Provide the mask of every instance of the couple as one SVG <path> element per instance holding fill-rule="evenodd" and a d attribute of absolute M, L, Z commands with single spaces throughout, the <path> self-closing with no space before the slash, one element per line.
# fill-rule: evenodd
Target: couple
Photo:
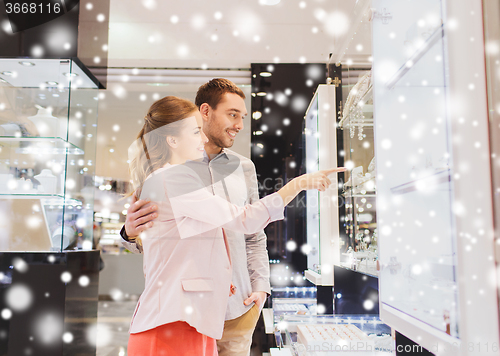
<path fill-rule="evenodd" d="M 325 190 L 331 183 L 326 175 L 345 170 L 339 168 L 304 175 L 294 179 L 279 191 L 258 201 L 255 167 L 251 161 L 226 149 L 232 146 L 236 135 L 243 127 L 243 118 L 247 114 L 244 102 L 245 94 L 235 85 L 226 79 L 213 79 L 198 89 L 195 105 L 186 100 L 174 97 L 166 97 L 155 102 L 150 108 L 134 148 L 131 170 L 136 196 L 141 199 L 131 205 L 122 234 L 128 248 L 134 252 L 143 251 L 146 284 L 131 321 L 128 355 L 217 355 L 218 349 L 221 355 L 249 355 L 252 334 L 263 304 L 269 292 L 269 269 L 265 235 L 262 231 L 269 223 L 283 218 L 284 207 L 301 191 L 307 189 Z M 141 234 L 141 238 L 132 238 Z"/>

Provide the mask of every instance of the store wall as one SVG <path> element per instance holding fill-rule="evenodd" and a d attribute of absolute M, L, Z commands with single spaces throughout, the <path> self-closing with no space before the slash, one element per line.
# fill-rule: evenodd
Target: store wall
<path fill-rule="evenodd" d="M 167 95 L 173 95 L 194 101 L 197 89 L 204 81 L 197 84 L 175 84 L 159 87 L 151 86 L 146 83 L 110 82 L 107 90 L 100 92 L 99 101 L 99 112 L 97 142 L 96 175 L 113 179 L 126 181 L 130 179 L 128 169 L 128 148 L 136 138 L 144 122 L 144 118 L 150 105 L 156 100 Z M 246 157 L 250 157 L 250 114 L 244 121 L 245 128 L 238 134 L 234 145 L 231 149 Z M 247 98 L 246 103 L 247 109 L 250 113 L 251 88 L 247 86 L 240 86 Z"/>
<path fill-rule="evenodd" d="M 198 68 L 204 64 L 209 68 L 248 68 L 250 63 L 278 61 L 282 63 L 299 62 L 303 56 L 305 62 L 326 62 L 329 55 L 341 41 L 340 37 L 346 33 L 349 25 L 349 16 L 356 2 L 341 0 L 282 1 L 274 6 L 265 6 L 259 0 L 247 1 L 221 0 L 216 3 L 210 1 L 192 0 L 189 7 L 182 2 L 151 0 L 147 1 L 127 0 L 111 0 L 109 63 L 110 67 L 141 67 Z"/>

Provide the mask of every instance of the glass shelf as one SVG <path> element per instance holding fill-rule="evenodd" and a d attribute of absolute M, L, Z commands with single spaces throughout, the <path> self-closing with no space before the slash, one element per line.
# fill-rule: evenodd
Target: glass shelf
<path fill-rule="evenodd" d="M 344 197 L 348 195 L 353 197 L 364 196 L 375 196 L 376 194 L 376 189 L 366 189 L 369 188 L 374 188 L 372 187 L 366 187 L 365 184 L 369 182 L 375 182 L 375 178 L 371 178 L 371 179 L 367 181 L 353 187 L 351 186 L 347 186 L 347 188 L 344 184 L 344 189 L 342 193 Z M 371 183 L 370 186 L 372 185 Z"/>
<path fill-rule="evenodd" d="M 445 190 L 450 191 L 450 187 L 448 183 L 451 181 L 451 171 L 449 168 L 445 168 L 434 173 L 424 175 L 419 179 L 412 181 L 390 188 L 391 193 L 397 195 L 401 194 L 405 194 L 425 189 L 426 191 L 435 190 L 439 190 L 441 184 L 446 184 L 444 187 Z"/>
<path fill-rule="evenodd" d="M 15 152 L 20 154 L 35 155 L 63 155 L 67 154 L 74 155 L 84 155 L 84 151 L 80 148 L 69 142 L 68 142 L 61 138 L 57 137 L 24 137 L 0 136 L 0 147 L 9 147 L 10 149 L 15 148 Z"/>
<path fill-rule="evenodd" d="M 427 53 L 431 50 L 438 41 L 442 39 L 444 35 L 444 26 L 442 25 L 434 31 L 426 41 L 422 43 L 422 44 L 413 54 L 399 69 L 389 80 L 386 84 L 387 89 L 392 89 Z"/>
<path fill-rule="evenodd" d="M 76 206 L 82 206 L 82 202 L 76 199 L 68 198 L 65 199 L 64 196 L 56 194 L 53 195 L 49 194 L 24 193 L 16 193 L 10 194 L 0 193 L 0 199 L 40 199 L 43 205 L 53 205 Z"/>

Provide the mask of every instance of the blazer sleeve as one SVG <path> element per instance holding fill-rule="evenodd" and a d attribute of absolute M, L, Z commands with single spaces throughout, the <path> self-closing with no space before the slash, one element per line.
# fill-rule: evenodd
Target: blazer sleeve
<path fill-rule="evenodd" d="M 196 173 L 185 170 L 177 170 L 179 171 L 165 176 L 165 189 L 181 238 L 185 238 L 196 235 L 218 228 L 224 228 L 246 234 L 253 234 L 260 231 L 271 222 L 284 218 L 284 204 L 281 196 L 277 193 L 272 194 L 251 204 L 242 207 L 232 204 L 226 200 L 210 193 L 206 188 Z M 191 220 L 197 220 L 196 224 Z"/>
<path fill-rule="evenodd" d="M 125 226 L 123 226 L 120 232 L 121 237 L 122 237 L 120 241 L 122 245 L 123 246 L 128 250 L 133 253 L 138 254 L 142 253 L 142 249 L 140 249 L 138 245 L 135 242 L 129 241 L 128 237 L 125 231 Z"/>

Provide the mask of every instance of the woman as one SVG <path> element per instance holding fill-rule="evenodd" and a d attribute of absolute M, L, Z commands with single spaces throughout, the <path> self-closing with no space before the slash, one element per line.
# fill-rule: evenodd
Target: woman
<path fill-rule="evenodd" d="M 331 182 L 326 175 L 345 169 L 335 169 L 301 176 L 293 180 L 279 191 L 245 207 L 238 207 L 211 193 L 200 179 L 197 170 L 207 168 L 202 162 L 206 137 L 202 131 L 202 119 L 195 105 L 186 100 L 170 96 L 159 100 L 151 106 L 135 146 L 131 169 L 137 195 L 142 199 L 149 199 L 158 205 L 158 223 L 143 233 L 142 238 L 146 284 L 131 321 L 128 356 L 147 355 L 217 355 L 216 339 L 222 336 L 225 312 L 231 284 L 231 264 L 225 237 L 224 228 L 249 234 L 261 230 L 271 222 L 282 219 L 284 207 L 303 189 L 325 190 Z"/>

